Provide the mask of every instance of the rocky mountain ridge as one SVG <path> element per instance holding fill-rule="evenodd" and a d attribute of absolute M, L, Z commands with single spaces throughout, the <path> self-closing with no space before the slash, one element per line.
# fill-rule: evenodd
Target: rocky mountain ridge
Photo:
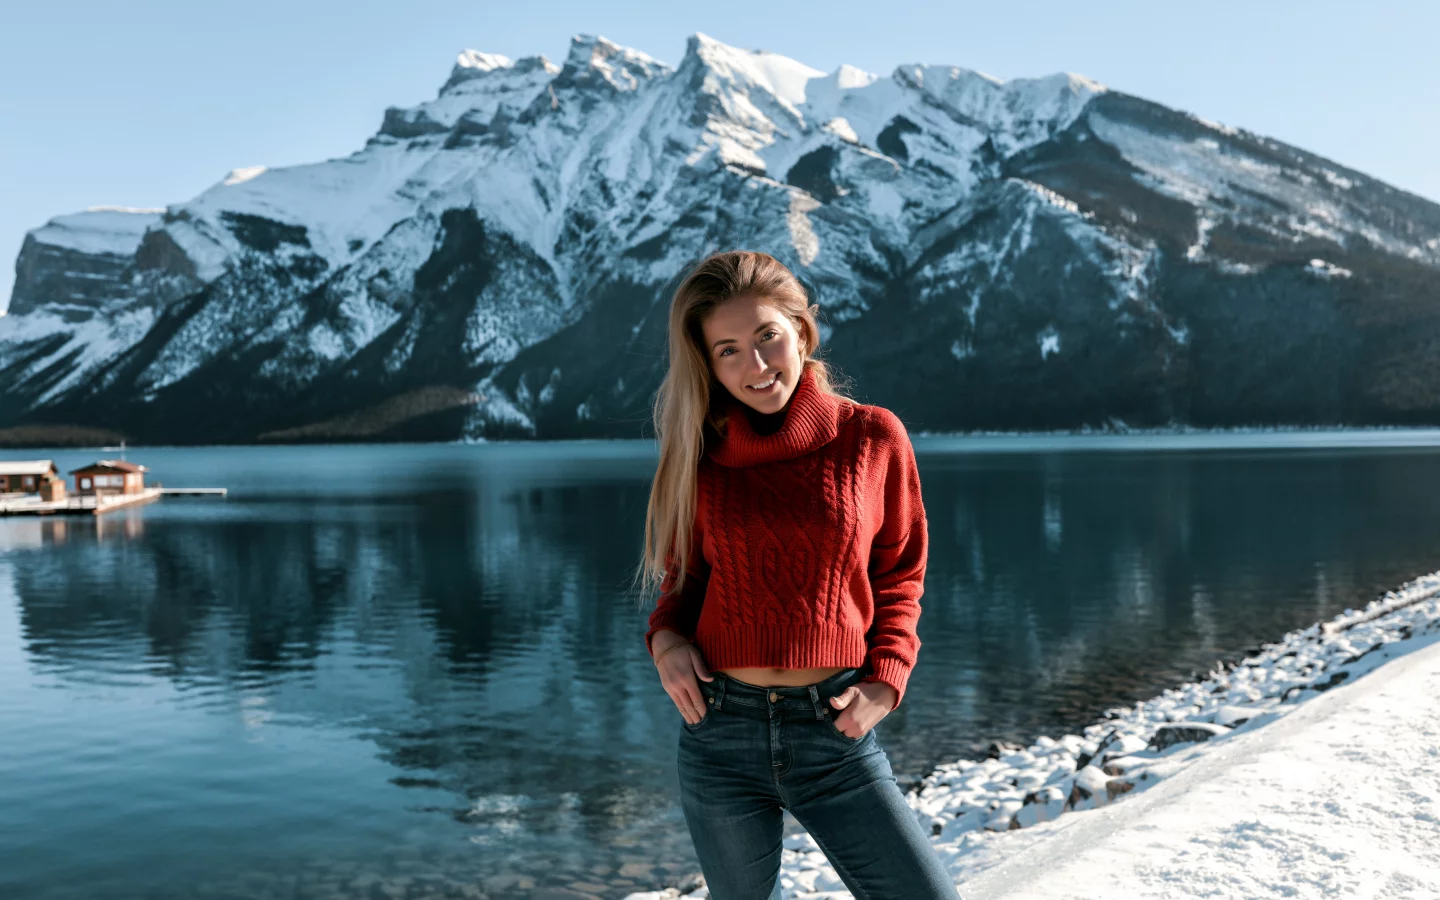
<path fill-rule="evenodd" d="M 955 66 L 902 65 L 883 77 L 844 65 L 828 74 L 770 52 L 737 49 L 696 33 L 676 67 L 595 35 L 576 35 L 565 62 L 464 51 L 433 101 L 385 111 L 379 131 L 351 156 L 282 169 L 238 168 L 194 199 L 159 210 L 97 210 L 60 217 L 26 235 L 8 315 L 0 320 L 0 427 L 101 426 L 144 442 L 197 443 L 290 440 L 641 437 L 665 362 L 664 311 L 683 264 L 716 249 L 743 247 L 774 253 L 804 280 L 823 310 L 824 353 L 851 379 L 858 398 L 894 409 L 912 428 L 934 430 L 1065 428 L 1119 421 L 1133 425 L 1411 424 L 1440 422 L 1439 206 L 1305 151 L 1064 74 L 1005 82 Z"/>

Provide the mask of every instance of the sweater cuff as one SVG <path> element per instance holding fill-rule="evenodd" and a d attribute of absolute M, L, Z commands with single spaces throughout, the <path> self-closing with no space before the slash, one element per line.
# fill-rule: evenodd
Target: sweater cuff
<path fill-rule="evenodd" d="M 886 684 L 894 688 L 897 693 L 897 701 L 891 711 L 898 708 L 903 700 L 908 680 L 912 667 L 902 660 L 891 657 L 885 657 L 871 661 L 872 672 L 861 679 L 864 682 L 878 682 Z"/>

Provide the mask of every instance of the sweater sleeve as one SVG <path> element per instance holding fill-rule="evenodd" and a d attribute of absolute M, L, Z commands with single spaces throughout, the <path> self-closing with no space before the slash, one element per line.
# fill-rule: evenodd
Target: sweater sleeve
<path fill-rule="evenodd" d="M 692 531 L 690 557 L 684 581 L 677 590 L 677 568 L 675 557 L 671 556 L 658 601 L 648 620 L 649 627 L 645 637 L 647 649 L 653 659 L 652 638 L 658 630 L 667 629 L 674 631 L 692 641 L 707 591 L 711 567 L 703 552 L 703 531 L 697 522 Z"/>
<path fill-rule="evenodd" d="M 871 672 L 862 680 L 886 683 L 897 691 L 896 709 L 902 703 L 910 673 L 916 663 L 920 642 L 917 630 L 928 548 L 928 530 L 913 447 L 901 421 L 891 413 L 893 423 L 892 436 L 885 447 L 884 506 L 882 523 L 873 540 L 868 571 L 874 599 L 874 620 L 867 634 L 867 660 Z"/>

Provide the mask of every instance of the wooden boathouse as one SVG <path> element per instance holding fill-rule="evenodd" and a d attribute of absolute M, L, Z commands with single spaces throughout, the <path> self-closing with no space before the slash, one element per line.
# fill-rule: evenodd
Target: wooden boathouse
<path fill-rule="evenodd" d="M 65 482 L 51 460 L 0 461 L 0 515 L 100 514 L 151 502 L 165 495 L 203 495 L 226 496 L 226 488 L 166 488 L 144 484 L 147 467 L 124 460 L 105 459 L 70 471 L 74 481 L 74 495 L 67 494 Z"/>
<path fill-rule="evenodd" d="M 101 460 L 96 463 L 69 471 L 75 482 L 74 494 L 81 496 L 100 496 L 141 494 L 145 490 L 144 475 L 148 468 L 123 460 Z"/>
<path fill-rule="evenodd" d="M 52 460 L 30 460 L 26 461 L 0 461 L 0 498 L 8 497 L 15 498 L 21 495 L 35 495 L 45 501 L 65 500 L 66 495 L 65 484 Z"/>

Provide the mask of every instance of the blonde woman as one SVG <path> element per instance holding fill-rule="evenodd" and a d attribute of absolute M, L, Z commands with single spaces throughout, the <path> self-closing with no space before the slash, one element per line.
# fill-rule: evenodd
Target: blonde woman
<path fill-rule="evenodd" d="M 738 251 L 713 254 L 693 267 L 674 295 L 669 314 L 669 368 L 653 408 L 661 453 L 649 500 L 640 579 L 660 594 L 645 638 L 663 686 L 683 717 L 677 754 L 682 809 L 713 900 L 778 899 L 784 808 L 807 829 L 858 900 L 957 900 L 958 893 L 896 782 L 874 728 L 901 703 L 920 643 L 916 635 L 927 552 L 927 526 L 913 450 L 902 422 L 889 410 L 856 402 L 837 391 L 819 351 L 815 309 L 793 272 L 766 253 Z"/>

